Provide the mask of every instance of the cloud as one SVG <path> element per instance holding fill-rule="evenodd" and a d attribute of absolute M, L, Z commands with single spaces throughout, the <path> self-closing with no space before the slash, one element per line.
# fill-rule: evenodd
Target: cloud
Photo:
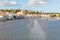
<path fill-rule="evenodd" d="M 1 5 L 6 6 L 13 6 L 17 5 L 17 2 L 13 1 L 4 0 L 0 0 L 0 5 L 3 6 Z"/>
<path fill-rule="evenodd" d="M 11 1 L 10 3 L 14 5 L 18 4 L 16 3 L 18 2 Z"/>
<path fill-rule="evenodd" d="M 5 6 L 13 6 L 17 5 L 17 2 L 12 1 L 11 2 L 7 2 L 6 1 Z"/>
<path fill-rule="evenodd" d="M 29 0 L 29 1 L 28 5 L 31 6 L 43 6 L 49 1 L 47 0 Z"/>
<path fill-rule="evenodd" d="M 0 6 L 2 6 L 4 5 L 0 3 Z"/>

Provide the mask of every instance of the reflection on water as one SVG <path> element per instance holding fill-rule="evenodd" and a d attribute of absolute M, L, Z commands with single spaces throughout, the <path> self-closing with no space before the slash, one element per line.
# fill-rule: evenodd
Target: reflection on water
<path fill-rule="evenodd" d="M 41 27 L 38 22 L 39 21 L 35 19 L 34 21 L 34 25 L 33 28 L 30 29 L 30 35 L 29 33 L 30 37 L 28 37 L 32 40 L 47 40 L 46 33 L 45 32 Z"/>
<path fill-rule="evenodd" d="M 40 19 L 42 18 L 38 19 L 31 18 L 29 19 L 28 17 L 27 19 L 23 19 L 17 20 L 12 21 L 0 22 L 0 40 L 60 40 L 60 21 L 58 20 L 48 20 L 48 21 L 44 19 Z"/>
<path fill-rule="evenodd" d="M 39 19 L 39 23 L 45 31 L 47 35 L 47 40 L 60 40 L 60 20 L 57 20 L 53 18 L 51 19 L 47 20 L 49 21 L 45 20 Z"/>

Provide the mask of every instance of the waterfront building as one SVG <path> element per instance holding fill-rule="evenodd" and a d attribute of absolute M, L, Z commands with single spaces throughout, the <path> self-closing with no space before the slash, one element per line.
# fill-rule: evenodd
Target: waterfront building
<path fill-rule="evenodd" d="M 22 12 L 24 11 L 18 11 L 16 15 L 19 16 L 21 16 L 25 14 L 25 13 Z"/>
<path fill-rule="evenodd" d="M 47 17 L 49 18 L 51 16 L 48 14 L 49 15 L 45 14 L 41 14 L 41 18 L 42 17 L 48 18 Z"/>

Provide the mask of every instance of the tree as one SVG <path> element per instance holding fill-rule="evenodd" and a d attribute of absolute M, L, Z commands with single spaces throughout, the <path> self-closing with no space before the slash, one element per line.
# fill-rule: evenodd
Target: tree
<path fill-rule="evenodd" d="M 60 14 L 58 14 L 58 17 L 60 17 Z"/>
<path fill-rule="evenodd" d="M 50 16 L 51 17 L 56 17 L 56 14 L 51 13 Z"/>

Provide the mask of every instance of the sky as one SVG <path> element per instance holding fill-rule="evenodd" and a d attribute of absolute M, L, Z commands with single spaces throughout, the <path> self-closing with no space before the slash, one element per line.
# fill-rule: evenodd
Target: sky
<path fill-rule="evenodd" d="M 39 11 L 46 12 L 60 12 L 60 0 L 0 0 L 0 9 L 20 9 L 24 10 L 22 9 L 26 10 L 24 9 L 31 10 Z"/>

